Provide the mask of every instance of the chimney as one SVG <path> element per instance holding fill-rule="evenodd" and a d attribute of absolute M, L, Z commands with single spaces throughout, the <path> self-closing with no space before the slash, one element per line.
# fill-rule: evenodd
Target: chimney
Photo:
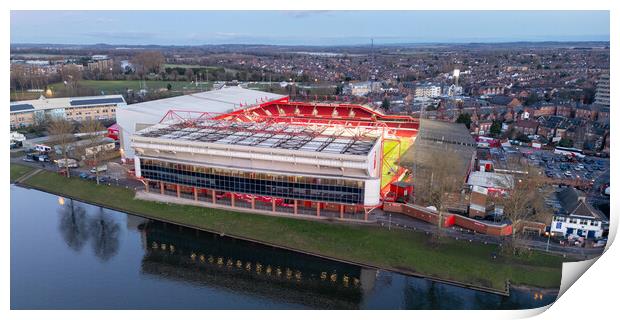
<path fill-rule="evenodd" d="M 577 202 L 581 202 L 585 203 L 586 201 L 586 196 L 582 193 L 580 193 L 577 199 L 579 201 Z"/>

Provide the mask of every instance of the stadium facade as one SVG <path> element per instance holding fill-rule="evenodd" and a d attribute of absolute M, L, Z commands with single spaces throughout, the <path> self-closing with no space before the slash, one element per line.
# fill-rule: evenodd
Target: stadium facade
<path fill-rule="evenodd" d="M 412 140 L 417 132 L 418 120 L 405 116 L 389 116 L 358 104 L 291 102 L 287 96 L 247 106 L 227 113 L 218 113 L 177 110 L 170 110 L 159 123 L 137 131 L 131 137 L 131 148 L 133 152 L 136 176 L 144 182 L 146 193 L 165 199 L 171 197 L 182 198 L 204 206 L 227 207 L 269 213 L 282 213 L 326 218 L 367 220 L 370 210 L 380 206 L 386 186 L 402 177 L 403 171 L 394 170 L 386 178 L 385 165 L 395 166 L 384 159 L 386 141 Z"/>

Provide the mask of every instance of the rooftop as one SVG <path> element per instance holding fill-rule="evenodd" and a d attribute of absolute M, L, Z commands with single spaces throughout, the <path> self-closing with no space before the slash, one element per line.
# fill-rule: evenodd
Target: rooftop
<path fill-rule="evenodd" d="M 46 98 L 42 97 L 38 99 L 12 102 L 10 104 L 10 112 L 18 112 L 34 110 L 41 110 L 61 108 L 76 107 L 98 105 L 121 104 L 125 104 L 125 101 L 122 95 L 106 95 L 102 96 L 75 97 L 53 98 Z"/>
<path fill-rule="evenodd" d="M 277 123 L 262 123 L 240 122 L 210 119 L 197 121 L 191 123 L 179 122 L 168 124 L 163 123 L 152 126 L 136 133 L 140 137 L 179 140 L 218 144 L 294 150 L 335 154 L 362 155 L 368 155 L 375 144 L 378 136 L 362 135 L 356 134 L 353 129 L 342 126 L 299 126 Z"/>
<path fill-rule="evenodd" d="M 474 186 L 478 186 L 487 188 L 506 189 L 512 189 L 514 185 L 514 178 L 512 175 L 490 172 L 475 171 L 470 174 L 468 179 L 467 184 Z"/>
<path fill-rule="evenodd" d="M 565 187 L 556 193 L 556 197 L 560 203 L 565 214 L 571 216 L 579 216 L 597 219 L 606 220 L 601 214 L 588 203 L 585 200 L 586 197 L 584 193 L 572 187 Z"/>
<path fill-rule="evenodd" d="M 185 111 L 220 113 L 226 113 L 238 109 L 242 106 L 250 105 L 268 101 L 275 100 L 286 97 L 281 95 L 255 90 L 246 89 L 239 87 L 225 87 L 221 89 L 174 97 L 133 104 L 126 107 L 123 111 L 134 112 L 141 114 L 145 113 L 150 116 L 154 116 L 160 119 L 170 110 L 176 110 L 181 109 Z"/>

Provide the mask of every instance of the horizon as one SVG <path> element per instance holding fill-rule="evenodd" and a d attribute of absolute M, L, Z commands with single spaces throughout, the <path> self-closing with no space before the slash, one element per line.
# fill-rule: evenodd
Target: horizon
<path fill-rule="evenodd" d="M 26 46 L 75 46 L 90 47 L 94 46 L 127 47 L 127 49 L 145 47 L 187 47 L 230 46 L 253 46 L 276 47 L 301 47 L 330 48 L 359 47 L 370 46 L 370 43 L 359 43 L 338 45 L 304 44 L 277 44 L 255 43 L 244 43 L 196 44 L 181 45 L 171 44 L 137 44 L 115 43 L 88 43 L 84 44 L 70 43 L 19 43 L 10 43 L 11 46 L 21 45 Z M 407 46 L 419 46 L 444 45 L 468 45 L 519 44 L 569 44 L 592 43 L 610 44 L 610 40 L 541 40 L 537 41 L 535 40 L 529 41 L 526 40 L 522 41 L 501 41 L 479 42 L 413 42 L 391 43 L 375 43 L 374 47 Z"/>
<path fill-rule="evenodd" d="M 609 30 L 609 11 L 11 11 L 11 45 L 63 45 L 86 46 L 98 45 L 123 46 L 189 46 L 248 45 L 328 47 L 369 45 L 372 38 L 376 46 L 459 44 L 486 44 L 526 42 L 530 43 L 551 42 L 610 42 Z M 182 21 L 178 23 L 161 24 L 161 20 Z M 376 21 L 391 21 L 380 25 Z"/>

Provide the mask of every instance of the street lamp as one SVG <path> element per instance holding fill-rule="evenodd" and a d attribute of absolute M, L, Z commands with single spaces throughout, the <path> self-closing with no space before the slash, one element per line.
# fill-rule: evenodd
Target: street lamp
<path fill-rule="evenodd" d="M 551 232 L 546 232 L 545 235 L 548 236 L 548 239 L 546 247 L 546 251 L 548 252 L 549 251 L 550 239 L 552 235 L 553 237 L 553 233 Z"/>

